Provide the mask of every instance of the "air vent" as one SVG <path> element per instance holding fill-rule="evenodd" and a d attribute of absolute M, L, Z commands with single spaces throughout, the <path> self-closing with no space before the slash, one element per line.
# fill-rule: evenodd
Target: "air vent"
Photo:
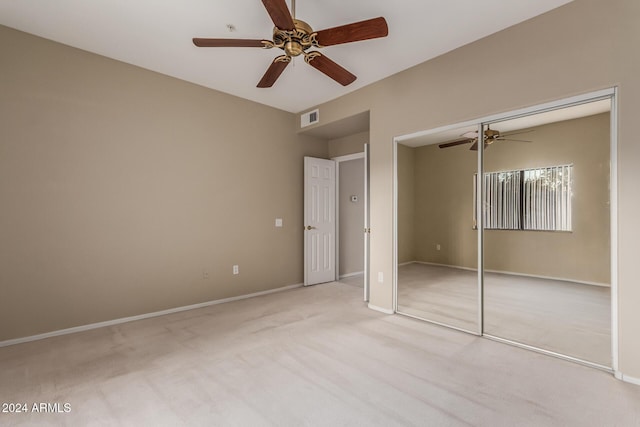
<path fill-rule="evenodd" d="M 301 126 L 302 128 L 319 122 L 319 110 L 318 109 L 305 113 L 301 114 Z"/>

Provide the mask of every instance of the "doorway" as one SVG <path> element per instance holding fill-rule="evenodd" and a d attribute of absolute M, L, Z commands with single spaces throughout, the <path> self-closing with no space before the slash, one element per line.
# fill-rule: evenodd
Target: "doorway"
<path fill-rule="evenodd" d="M 617 367 L 617 291 L 614 271 L 616 230 L 615 219 L 615 93 L 614 89 L 396 139 L 396 234 L 395 312 L 610 371 Z"/>
<path fill-rule="evenodd" d="M 310 285 L 334 281 L 342 281 L 362 288 L 364 301 L 368 301 L 369 295 L 368 277 L 369 233 L 368 219 L 369 215 L 368 203 L 369 199 L 368 178 L 368 143 L 363 152 L 337 157 L 329 160 L 305 157 L 305 244 L 305 285 Z"/>
<path fill-rule="evenodd" d="M 357 280 L 363 282 L 363 297 L 365 301 L 369 301 L 369 217 L 368 213 L 369 201 L 369 143 L 369 111 L 362 112 L 336 121 L 311 126 L 307 129 L 301 129 L 300 133 L 325 140 L 327 144 L 327 158 L 334 162 L 337 172 L 336 182 L 340 185 L 339 169 L 342 164 L 346 165 L 354 159 L 364 163 L 364 177 L 358 177 L 358 180 L 364 179 L 363 190 L 346 192 L 348 199 L 340 198 L 339 188 L 335 188 L 336 228 L 337 232 L 334 249 L 336 267 L 333 280 L 340 280 L 340 276 L 361 272 L 362 280 L 356 276 L 344 277 L 342 280 Z M 359 243 L 349 243 L 349 249 L 340 247 L 340 237 L 339 210 L 340 205 L 345 206 L 364 208 L 364 216 L 359 224 L 355 227 L 355 219 L 347 234 L 358 233 L 350 242 L 356 242 L 357 238 Z M 359 246 L 361 248 L 358 255 L 353 255 L 352 258 L 359 257 L 360 259 L 353 262 L 339 259 L 340 254 L 356 253 L 354 248 Z M 356 201 L 351 202 L 351 195 L 357 196 Z M 306 229 L 307 224 L 305 219 L 305 239 L 308 233 Z M 348 267 L 354 264 L 362 265 L 362 267 Z M 344 268 L 340 273 L 340 266 Z M 354 277 L 358 279 L 350 279 Z"/>
<path fill-rule="evenodd" d="M 368 185 L 368 143 L 363 152 L 334 158 L 337 165 L 337 200 L 336 205 L 338 213 L 337 263 L 338 267 L 338 280 L 351 285 L 363 287 L 363 301 L 369 301 L 368 270 L 369 240 L 369 229 L 368 220 L 369 216 L 368 203 L 369 198 Z"/>

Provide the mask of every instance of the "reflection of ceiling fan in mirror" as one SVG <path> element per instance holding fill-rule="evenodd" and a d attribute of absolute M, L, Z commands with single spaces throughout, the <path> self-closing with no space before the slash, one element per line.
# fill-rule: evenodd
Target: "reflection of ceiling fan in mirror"
<path fill-rule="evenodd" d="M 311 49 L 383 37 L 388 36 L 388 29 L 386 21 L 383 17 L 376 18 L 318 31 L 314 31 L 306 22 L 295 19 L 295 0 L 291 2 L 292 6 L 291 14 L 285 0 L 261 0 L 275 26 L 271 40 L 193 38 L 193 43 L 199 47 L 256 47 L 268 49 L 276 47 L 284 51 L 284 55 L 275 58 L 258 84 L 259 88 L 271 87 L 294 57 L 302 55 L 307 63 L 337 82 L 345 86 L 356 80 L 356 76 L 316 50 Z"/>
<path fill-rule="evenodd" d="M 512 136 L 532 132 L 533 130 L 514 132 L 505 134 L 501 134 L 500 131 L 491 129 L 488 125 L 487 128 L 484 132 L 484 147 L 485 149 L 494 142 L 499 141 L 529 142 L 533 142 L 529 140 L 513 139 L 508 137 Z M 464 144 L 472 143 L 470 150 L 478 151 L 478 131 L 469 131 L 460 136 L 464 138 L 444 143 L 439 145 L 439 148 L 446 148 Z"/>

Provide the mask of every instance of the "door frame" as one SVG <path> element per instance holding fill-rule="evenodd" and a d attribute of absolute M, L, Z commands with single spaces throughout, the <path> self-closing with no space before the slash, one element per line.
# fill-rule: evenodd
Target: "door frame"
<path fill-rule="evenodd" d="M 340 266 L 339 262 L 340 250 L 340 224 L 339 220 L 340 198 L 340 164 L 347 161 L 363 159 L 364 163 L 364 184 L 363 195 L 364 209 L 363 230 L 365 234 L 363 253 L 364 251 L 364 300 L 366 303 L 369 299 L 369 268 L 368 264 L 369 258 L 369 254 L 368 233 L 364 231 L 369 227 L 368 223 L 369 213 L 369 175 L 368 152 L 369 144 L 365 143 L 363 152 L 340 156 L 330 158 L 336 162 L 336 192 L 335 190 L 336 200 L 335 204 L 336 212 L 336 229 L 335 250 L 336 258 L 335 262 L 336 268 L 336 281 L 340 280 Z"/>
<path fill-rule="evenodd" d="M 397 301 L 398 287 L 398 180 L 397 147 L 402 141 L 467 126 L 477 126 L 480 135 L 484 126 L 496 122 L 541 113 L 575 105 L 606 99 L 610 99 L 611 104 L 610 119 L 610 244 L 611 318 L 611 344 L 612 366 L 608 368 L 569 356 L 515 342 L 486 335 L 483 328 L 483 278 L 484 274 L 483 255 L 483 239 L 484 225 L 482 221 L 483 215 L 478 215 L 478 261 L 479 323 L 477 332 L 465 331 L 473 334 L 578 363 L 612 372 L 618 380 L 623 378 L 619 368 L 618 257 L 618 240 L 619 236 L 618 217 L 618 170 L 617 166 L 618 146 L 618 87 L 612 87 L 554 101 L 483 117 L 476 119 L 395 137 L 392 139 L 393 149 L 393 311 L 399 314 Z M 483 144 L 479 144 L 478 157 L 478 174 L 483 175 Z M 478 180 L 478 196 L 476 209 L 480 209 L 483 198 L 481 180 Z"/>

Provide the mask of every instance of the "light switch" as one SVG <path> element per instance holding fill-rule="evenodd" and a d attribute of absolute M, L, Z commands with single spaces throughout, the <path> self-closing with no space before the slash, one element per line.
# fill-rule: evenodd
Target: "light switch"
<path fill-rule="evenodd" d="M 275 227 L 283 227 L 283 222 L 282 218 L 276 218 L 275 221 Z"/>

